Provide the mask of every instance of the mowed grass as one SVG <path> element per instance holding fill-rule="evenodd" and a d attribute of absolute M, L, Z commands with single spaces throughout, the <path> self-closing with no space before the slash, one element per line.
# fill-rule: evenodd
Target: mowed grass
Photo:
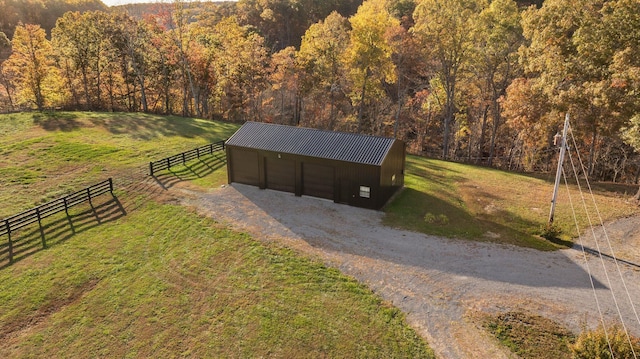
<path fill-rule="evenodd" d="M 48 113 L 28 113 L 0 115 L 0 188 L 0 202 L 4 204 L 0 209 L 0 219 L 75 191 L 111 176 L 118 181 L 123 181 L 122 172 L 129 176 L 135 173 L 147 171 L 149 161 L 156 160 L 199 146 L 225 139 L 234 133 L 239 125 L 198 119 L 130 113 L 52 112 Z"/>
<path fill-rule="evenodd" d="M 143 204 L 139 209 L 104 225 L 90 229 L 0 271 L 0 357 L 210 357 L 270 357 L 293 358 L 342 357 L 391 357 L 420 358 L 431 357 L 430 351 L 414 331 L 407 327 L 401 312 L 382 301 L 363 285 L 317 262 L 303 258 L 284 248 L 259 242 L 247 235 L 235 232 L 175 205 L 163 204 L 138 198 Z"/>
<path fill-rule="evenodd" d="M 571 239 L 578 236 L 569 198 L 573 201 L 579 228 L 583 231 L 588 228 L 590 222 L 600 224 L 591 196 L 585 193 L 586 212 L 583 208 L 583 199 L 574 180 L 568 189 L 562 181 L 553 223 L 561 229 L 560 241 L 552 242 L 539 237 L 548 221 L 554 182 L 553 175 L 539 176 L 513 173 L 482 167 L 411 156 L 407 156 L 407 164 L 404 190 L 386 209 L 385 223 L 392 226 L 405 228 L 435 235 L 510 244 L 544 250 L 553 250 L 570 244 Z M 614 219 L 639 213 L 638 206 L 626 200 L 635 192 L 634 186 L 607 184 L 603 185 L 593 185 L 595 202 L 605 222 Z M 583 191 L 589 189 L 582 183 Z"/>
<path fill-rule="evenodd" d="M 181 181 L 193 181 L 194 186 L 211 187 L 227 179 L 221 159 L 215 155 L 175 168 L 141 184 L 131 183 L 116 190 L 116 198 L 107 195 L 71 209 L 69 218 L 62 213 L 43 220 L 45 251 L 37 224 L 14 235 L 16 249 L 22 251 L 15 263 L 0 268 L 0 357 L 270 357 L 293 358 L 345 357 L 433 358 L 433 352 L 407 323 L 402 313 L 353 279 L 311 258 L 306 258 L 276 244 L 260 242 L 177 205 L 161 190 Z M 3 158 L 1 163 L 2 201 L 17 197 L 10 208 L 1 209 L 6 214 L 40 201 L 39 196 L 49 196 L 114 175 L 116 184 L 122 182 L 121 177 L 145 167 L 151 157 L 162 157 L 229 136 L 237 126 L 200 120 L 125 114 L 60 113 L 44 119 L 31 114 L 0 116 Z M 6 254 L 5 237 L 1 237 L 0 252 Z M 133 118 L 133 124 L 120 123 Z"/>

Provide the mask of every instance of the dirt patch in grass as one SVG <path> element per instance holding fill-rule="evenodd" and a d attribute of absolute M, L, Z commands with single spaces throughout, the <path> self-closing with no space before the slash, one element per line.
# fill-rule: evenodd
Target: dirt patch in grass
<path fill-rule="evenodd" d="M 480 317 L 480 321 L 483 327 L 496 337 L 501 343 L 509 348 L 520 357 L 524 359 L 558 359 L 571 357 L 571 352 L 568 345 L 575 340 L 575 337 L 570 331 L 551 320 L 540 316 L 522 312 L 508 312 L 495 315 L 487 315 Z"/>
<path fill-rule="evenodd" d="M 17 335 L 21 332 L 26 331 L 38 325 L 55 313 L 59 311 L 63 308 L 79 300 L 84 294 L 89 292 L 98 284 L 99 280 L 97 279 L 91 279 L 78 287 L 70 288 L 68 293 L 66 296 L 54 298 L 39 308 L 34 312 L 19 320 L 10 321 L 0 328 L 0 342 L 4 341 L 7 338 Z"/>

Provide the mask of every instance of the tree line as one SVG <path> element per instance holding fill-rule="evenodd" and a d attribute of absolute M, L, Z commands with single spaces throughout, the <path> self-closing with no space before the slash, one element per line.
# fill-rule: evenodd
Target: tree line
<path fill-rule="evenodd" d="M 405 140 L 412 152 L 514 170 L 545 171 L 553 169 L 557 151 L 553 138 L 561 130 L 564 113 L 570 113 L 573 134 L 590 176 L 599 180 L 637 182 L 640 169 L 640 32 L 640 0 L 548 0 L 527 6 L 512 0 L 371 0 L 363 1 L 255 0 L 221 3 L 192 3 L 178 0 L 151 13 L 139 13 L 137 17 L 118 9 L 63 13 L 49 34 L 38 24 L 18 24 L 11 39 L 0 34 L 0 100 L 3 111 L 52 108 L 110 111 L 138 111 L 236 121 L 252 120 L 379 135 L 392 136 Z"/>

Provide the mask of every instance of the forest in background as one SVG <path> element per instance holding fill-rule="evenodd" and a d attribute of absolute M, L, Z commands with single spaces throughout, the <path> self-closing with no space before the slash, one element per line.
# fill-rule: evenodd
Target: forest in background
<path fill-rule="evenodd" d="M 565 113 L 570 113 L 575 145 L 591 178 L 604 181 L 638 182 L 640 165 L 640 0 L 555 0 L 520 2 L 509 0 L 241 0 L 237 2 L 173 2 L 169 4 L 130 5 L 107 8 L 98 0 L 0 0 L 0 112 L 52 109 L 147 112 L 236 121 L 258 121 L 396 137 L 406 141 L 411 152 L 517 171 L 548 171 L 554 169 L 558 149 L 553 138 L 561 129 Z"/>

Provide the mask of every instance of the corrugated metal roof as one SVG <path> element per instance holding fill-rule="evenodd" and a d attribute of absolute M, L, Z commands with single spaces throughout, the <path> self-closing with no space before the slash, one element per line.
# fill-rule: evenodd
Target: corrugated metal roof
<path fill-rule="evenodd" d="M 298 155 L 374 165 L 381 165 L 386 155 L 393 144 L 394 138 L 389 138 L 339 132 L 272 124 L 253 122 L 247 122 L 225 143 L 228 145 Z"/>

